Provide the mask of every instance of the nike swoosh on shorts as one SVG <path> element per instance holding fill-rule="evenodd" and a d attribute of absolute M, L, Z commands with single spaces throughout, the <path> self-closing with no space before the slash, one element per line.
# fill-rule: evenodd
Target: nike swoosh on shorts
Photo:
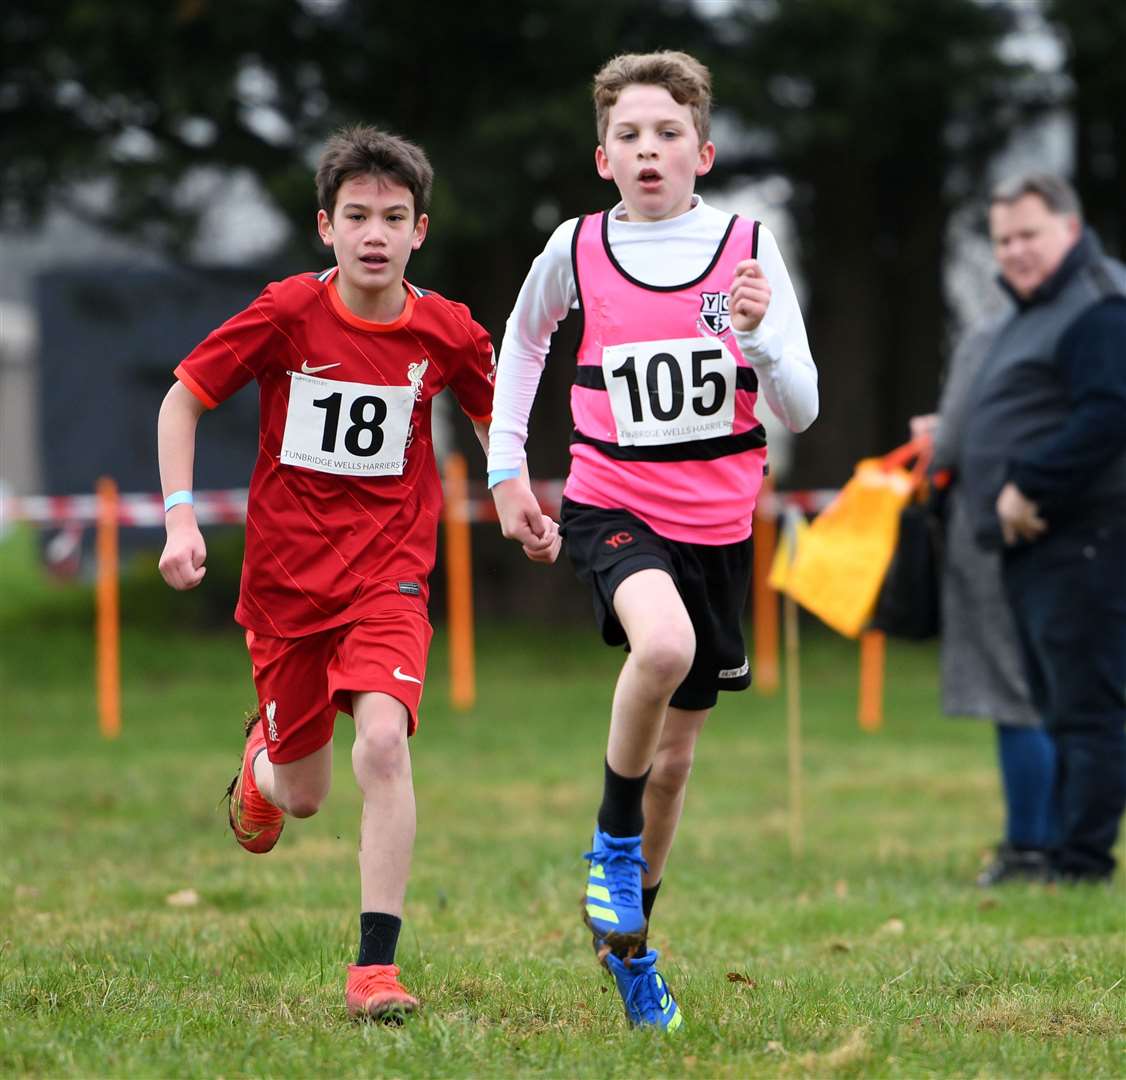
<path fill-rule="evenodd" d="M 407 681 L 416 683 L 421 685 L 422 680 L 413 676 L 403 673 L 400 667 L 396 666 L 392 673 L 394 678 L 401 681 Z"/>

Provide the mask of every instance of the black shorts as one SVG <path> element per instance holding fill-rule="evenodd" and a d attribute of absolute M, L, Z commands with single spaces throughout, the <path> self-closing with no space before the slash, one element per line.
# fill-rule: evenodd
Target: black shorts
<path fill-rule="evenodd" d="M 643 569 L 663 569 L 674 581 L 687 610 L 696 635 L 696 653 L 690 672 L 672 696 L 670 705 L 689 710 L 710 709 L 716 704 L 719 690 L 744 690 L 752 684 L 743 632 L 743 615 L 752 567 L 750 541 L 718 546 L 678 542 L 661 537 L 640 519 L 626 511 L 597 508 L 563 498 L 560 527 L 568 555 L 580 579 L 592 586 L 595 614 L 603 638 L 609 646 L 628 645 L 627 636 L 613 609 L 613 593 L 626 578 Z"/>

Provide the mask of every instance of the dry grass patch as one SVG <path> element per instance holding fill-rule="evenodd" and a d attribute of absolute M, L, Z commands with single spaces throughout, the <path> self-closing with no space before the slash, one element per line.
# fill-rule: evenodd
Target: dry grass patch
<path fill-rule="evenodd" d="M 1126 1024 L 1095 1005 L 1085 1006 L 1070 1004 L 1039 1007 L 1027 1002 L 1004 1001 L 962 1011 L 960 1019 L 965 1025 L 975 1030 L 992 1033 L 1004 1032 L 1041 1039 L 1077 1036 L 1103 1039 L 1126 1035 Z"/>

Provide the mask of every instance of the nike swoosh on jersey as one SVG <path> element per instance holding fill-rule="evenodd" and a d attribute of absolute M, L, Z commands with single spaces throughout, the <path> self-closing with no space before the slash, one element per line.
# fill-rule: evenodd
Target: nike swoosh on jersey
<path fill-rule="evenodd" d="M 307 361 L 303 361 L 301 367 L 302 374 L 313 374 L 324 371 L 337 366 L 340 366 L 340 362 L 317 366 L 310 366 Z"/>
<path fill-rule="evenodd" d="M 400 667 L 396 666 L 392 673 L 394 678 L 401 681 L 407 681 L 416 683 L 421 685 L 422 680 L 402 672 Z"/>

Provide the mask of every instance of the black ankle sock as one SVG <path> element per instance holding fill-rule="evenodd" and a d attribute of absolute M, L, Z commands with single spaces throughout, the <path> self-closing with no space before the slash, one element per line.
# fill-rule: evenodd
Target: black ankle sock
<path fill-rule="evenodd" d="M 661 885 L 661 881 L 649 887 L 643 887 L 641 896 L 643 913 L 647 921 L 649 919 L 655 902 L 656 897 Z"/>
<path fill-rule="evenodd" d="M 363 912 L 360 916 L 360 942 L 358 958 L 356 962 L 358 966 L 379 965 L 388 965 L 394 963 L 395 953 L 402 922 L 400 917 L 380 912 Z"/>
<path fill-rule="evenodd" d="M 598 815 L 598 829 L 614 837 L 640 836 L 643 828 L 642 800 L 645 786 L 651 770 L 638 777 L 630 778 L 620 776 L 606 762 L 605 767 L 604 792 Z"/>

